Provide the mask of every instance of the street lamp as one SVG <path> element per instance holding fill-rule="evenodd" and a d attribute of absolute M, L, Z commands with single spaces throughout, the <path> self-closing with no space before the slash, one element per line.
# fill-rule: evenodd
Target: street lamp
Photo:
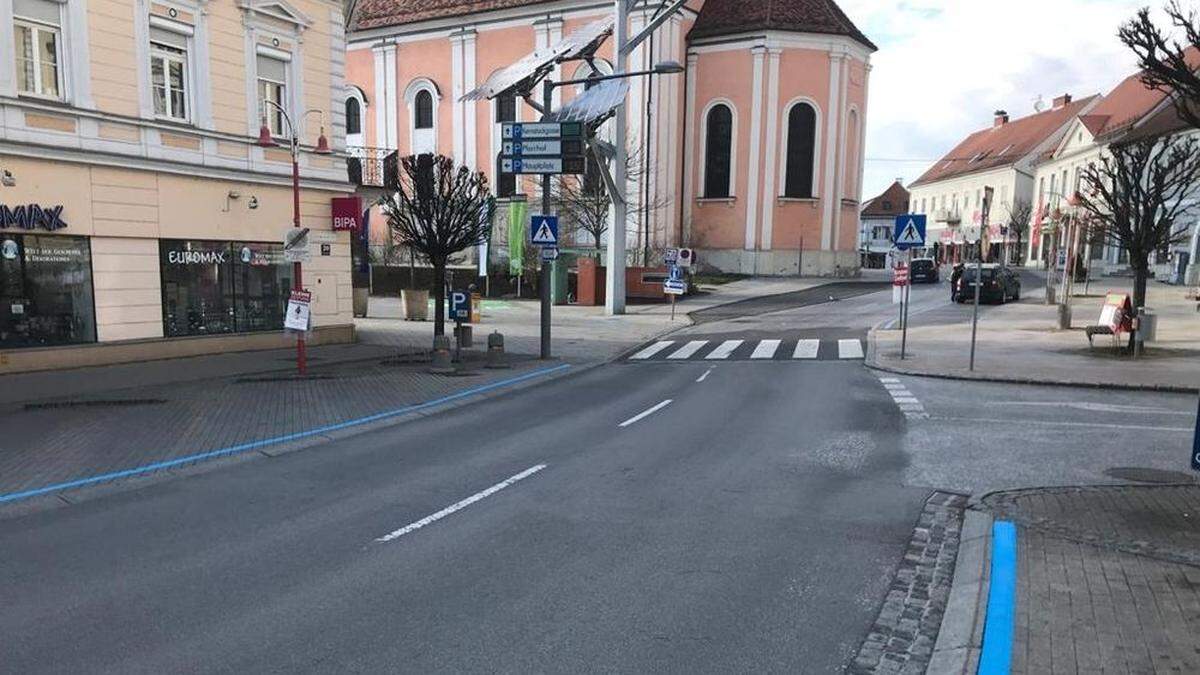
<path fill-rule="evenodd" d="M 300 142 L 297 129 L 288 113 L 281 105 L 263 98 L 264 111 L 257 144 L 261 147 L 278 147 L 279 143 L 274 138 L 267 122 L 265 106 L 272 106 L 286 123 L 289 137 L 292 166 L 293 210 L 293 228 L 300 228 L 299 150 Z M 305 376 L 307 365 L 305 336 L 302 331 L 297 336 L 297 364 L 299 375 Z M 324 134 L 324 128 L 322 124 L 317 143 L 314 149 L 315 154 L 328 155 L 333 153 Z M 301 262 L 297 261 L 293 263 L 294 280 L 293 287 L 296 291 L 303 291 Z M 323 111 L 316 109 L 309 109 L 302 115 L 302 119 L 314 113 L 323 115 Z"/>

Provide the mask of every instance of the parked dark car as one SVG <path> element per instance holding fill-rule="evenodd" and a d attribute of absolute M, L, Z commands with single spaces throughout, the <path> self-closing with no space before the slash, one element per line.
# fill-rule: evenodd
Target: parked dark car
<path fill-rule="evenodd" d="M 912 283 L 940 283 L 940 272 L 938 266 L 934 260 L 930 258 L 919 258 L 911 261 L 910 268 L 910 276 Z"/>
<path fill-rule="evenodd" d="M 980 302 L 996 302 L 1002 304 L 1012 300 L 1019 300 L 1021 291 L 1020 277 L 1015 270 L 998 264 L 984 264 L 980 270 L 982 281 L 980 288 Z M 958 283 L 956 298 L 957 302 L 972 302 L 974 298 L 974 289 L 976 281 L 976 266 L 968 263 L 964 268 L 961 278 Z"/>

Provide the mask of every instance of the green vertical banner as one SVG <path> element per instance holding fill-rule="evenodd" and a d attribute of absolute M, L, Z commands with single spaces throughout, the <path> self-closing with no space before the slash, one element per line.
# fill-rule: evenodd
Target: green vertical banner
<path fill-rule="evenodd" d="M 522 274 L 526 233 L 525 225 L 527 218 L 527 203 L 522 200 L 510 201 L 509 208 L 508 239 L 509 267 L 511 276 L 516 276 Z"/>

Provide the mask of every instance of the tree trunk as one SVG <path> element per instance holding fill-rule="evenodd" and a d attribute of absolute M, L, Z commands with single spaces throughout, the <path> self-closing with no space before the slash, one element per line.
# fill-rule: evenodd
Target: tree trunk
<path fill-rule="evenodd" d="M 445 261 L 434 261 L 433 265 L 434 269 L 434 283 L 435 317 L 434 336 L 444 336 L 445 320 L 445 271 L 446 265 Z"/>
<path fill-rule="evenodd" d="M 1136 320 L 1140 309 L 1144 307 L 1149 273 L 1149 267 L 1147 263 L 1143 262 L 1133 262 L 1134 282 L 1132 302 L 1133 316 Z M 1130 354 L 1135 354 L 1136 343 L 1134 337 L 1134 333 L 1130 332 L 1128 348 Z"/>

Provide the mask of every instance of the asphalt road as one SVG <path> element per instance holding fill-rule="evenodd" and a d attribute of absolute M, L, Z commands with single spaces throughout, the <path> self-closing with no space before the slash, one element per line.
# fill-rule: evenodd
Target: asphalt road
<path fill-rule="evenodd" d="M 840 672 L 874 621 L 924 498 L 932 488 L 980 489 L 1076 481 L 1103 473 L 1099 464 L 1148 462 L 1165 469 L 1188 460 L 1179 431 L 1192 398 L 1091 391 L 1077 402 L 1069 392 L 896 377 L 929 417 L 907 417 L 886 384 L 857 360 L 626 362 L 406 424 L 44 512 L 0 521 L 0 670 L 8 672 L 805 672 Z M 689 330 L 707 336 L 855 336 L 892 313 L 887 292 L 741 320 L 716 321 Z M 1101 420 L 1146 419 L 1135 435 L 1092 426 Z M 923 289 L 913 307 L 935 307 L 940 288 Z M 1080 473 L 1080 456 L 1104 460 Z"/>

